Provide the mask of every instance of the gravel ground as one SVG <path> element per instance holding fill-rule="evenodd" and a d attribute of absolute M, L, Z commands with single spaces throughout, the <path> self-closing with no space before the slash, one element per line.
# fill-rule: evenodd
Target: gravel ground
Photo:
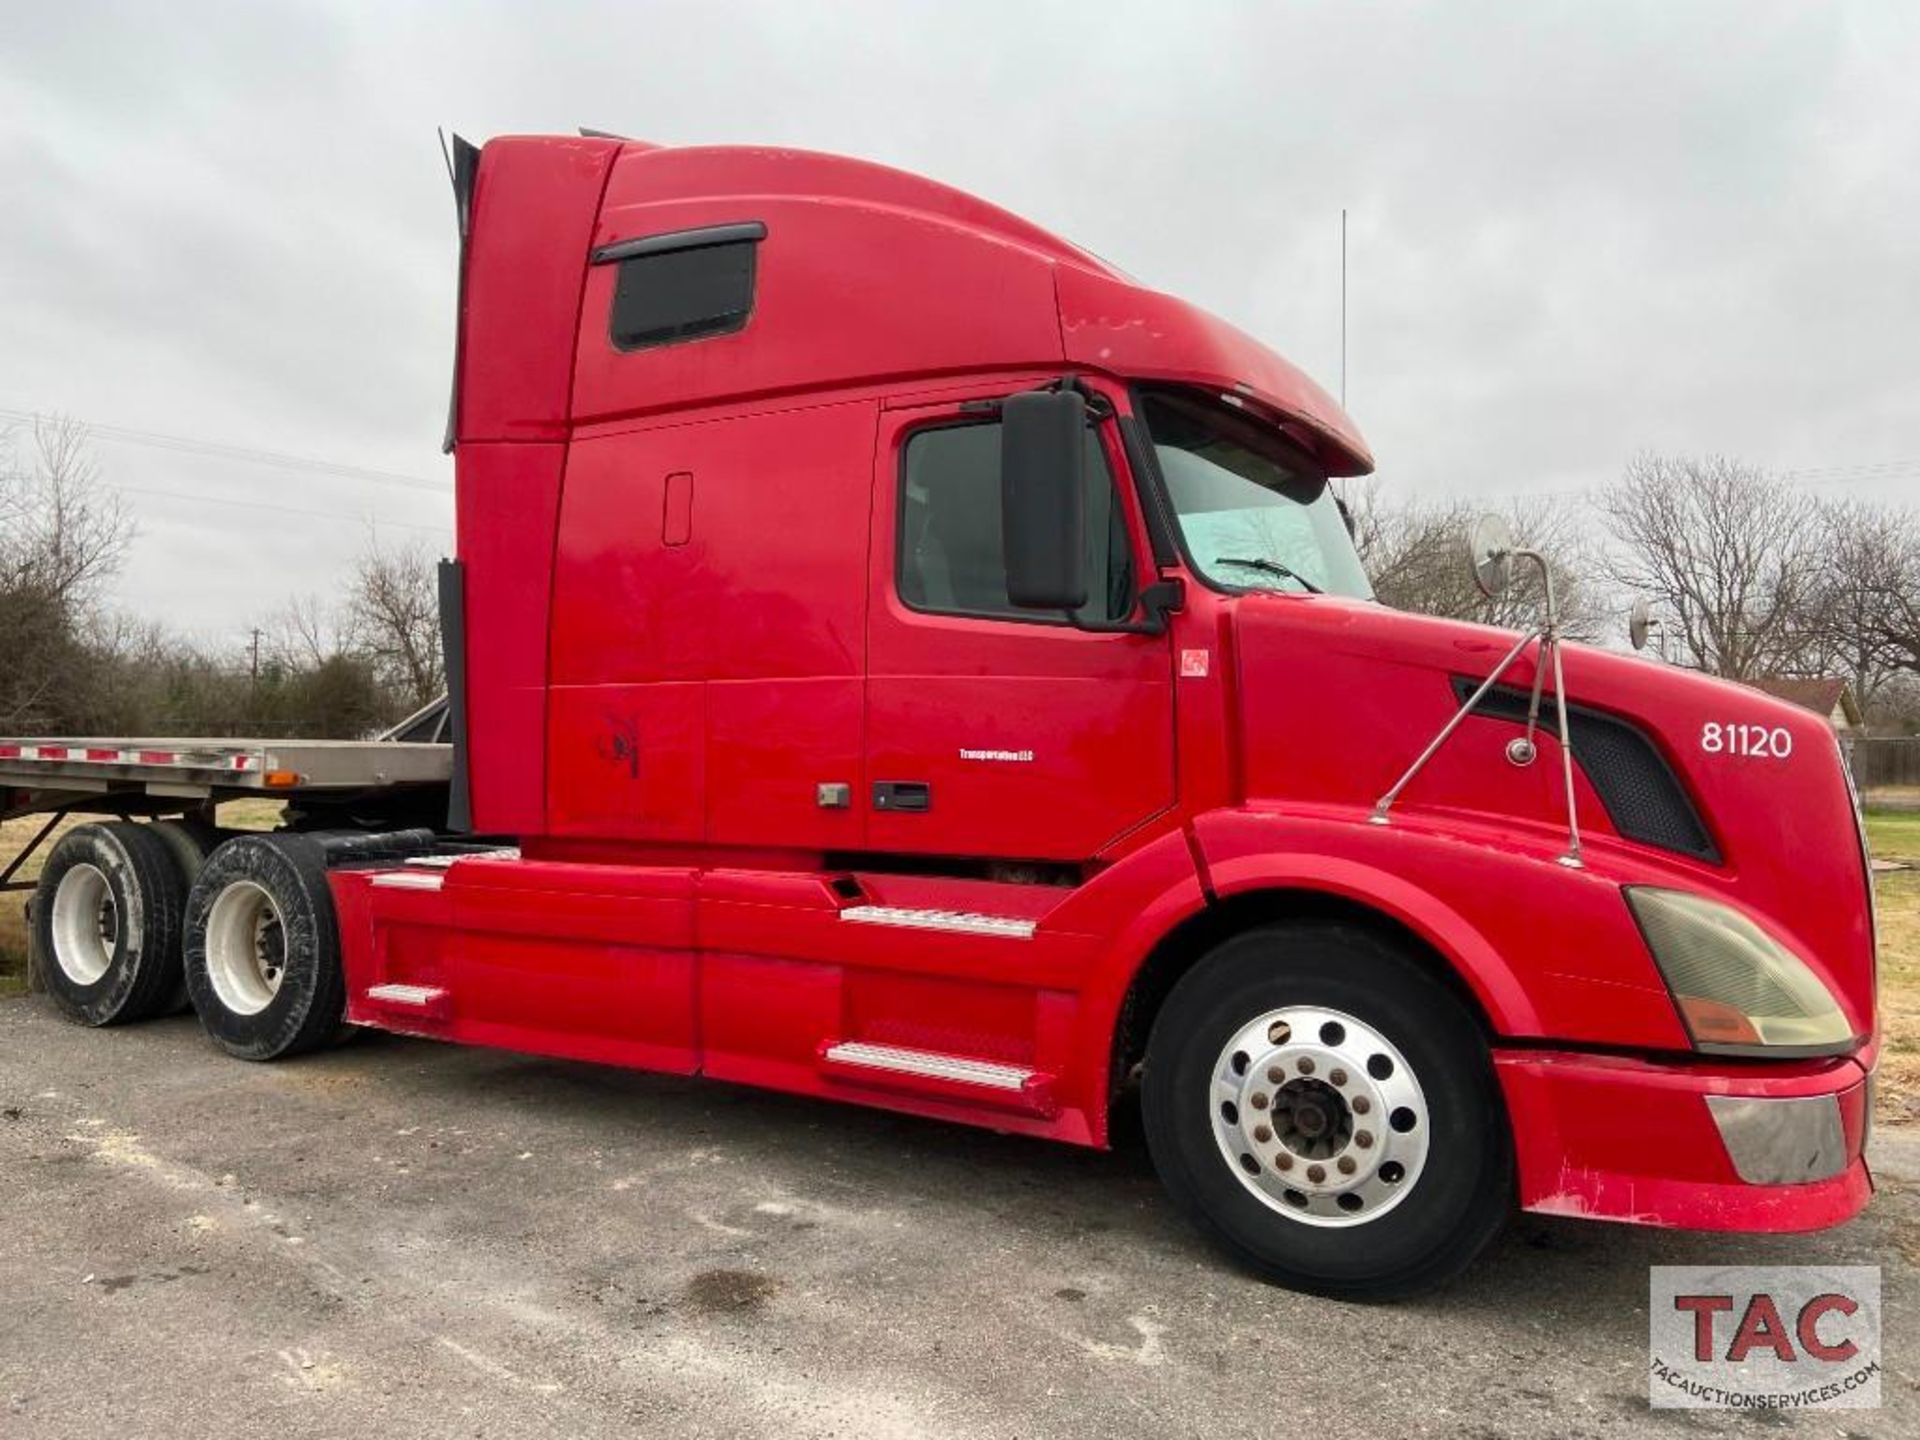
<path fill-rule="evenodd" d="M 1920 1300 L 1920 1139 L 1892 1132 L 1876 1143 L 1882 1190 L 1864 1218 L 1821 1236 L 1739 1239 L 1523 1219 L 1465 1281 L 1420 1303 L 1373 1308 L 1298 1297 L 1245 1278 L 1196 1241 L 1163 1200 L 1137 1143 L 1102 1155 L 723 1086 L 377 1037 L 290 1065 L 248 1066 L 214 1053 L 188 1018 L 102 1033 L 67 1025 L 39 998 L 0 1001 L 0 1435 L 55 1436 L 907 1436 L 1577 1436 L 1783 1428 L 1825 1435 L 1920 1435 L 1920 1377 L 1907 1346 Z M 1648 1410 L 1645 1378 L 1648 1265 L 1748 1261 L 1880 1264 L 1887 1302 L 1885 1409 L 1784 1417 Z"/>

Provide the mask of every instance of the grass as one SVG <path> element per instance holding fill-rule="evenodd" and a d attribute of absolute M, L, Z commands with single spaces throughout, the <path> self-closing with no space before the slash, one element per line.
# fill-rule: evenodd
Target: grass
<path fill-rule="evenodd" d="M 1879 914 L 1882 1048 L 1878 1079 L 1878 1119 L 1884 1123 L 1920 1123 L 1920 868 L 1876 875 Z M 1920 810 L 1870 810 L 1867 817 L 1868 838 L 1875 856 L 1920 866 Z M 27 938 L 24 917 L 25 892 L 0 894 L 0 996 L 24 990 Z M 218 823 L 228 828 L 262 830 L 276 826 L 281 808 L 278 802 L 247 800 L 221 806 Z M 35 834 L 43 821 L 30 817 L 0 825 L 0 864 Z M 21 878 L 33 879 L 48 847 L 44 846 L 24 868 Z M 63 821 L 61 830 L 83 821 Z"/>

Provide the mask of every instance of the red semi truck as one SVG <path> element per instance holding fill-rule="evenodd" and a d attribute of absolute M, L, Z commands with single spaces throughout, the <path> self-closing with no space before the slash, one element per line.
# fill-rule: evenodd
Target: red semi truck
<path fill-rule="evenodd" d="M 1148 1146 L 1175 1202 L 1235 1258 L 1284 1284 L 1348 1296 L 1405 1293 L 1461 1271 L 1514 1209 L 1724 1231 L 1832 1226 L 1864 1207 L 1877 973 L 1859 808 L 1821 718 L 1745 689 L 1616 654 L 1574 649 L 1557 679 L 1538 642 L 1377 604 L 1327 482 L 1372 468 L 1366 444 L 1330 396 L 1261 343 L 1012 215 L 940 184 L 850 159 L 771 148 L 670 148 L 587 135 L 454 144 L 461 292 L 453 413 L 458 552 L 440 576 L 450 682 L 446 706 L 381 743 L 25 739 L 0 743 L 0 813 L 79 810 L 120 817 L 60 837 L 36 887 L 32 931 L 44 984 L 82 1022 L 108 1026 L 190 1001 L 215 1043 L 248 1060 L 290 1057 L 352 1025 L 771 1087 L 1098 1147 L 1136 1085 Z M 244 792 L 287 795 L 287 828 L 262 836 L 213 831 L 206 806 Z M 1534 726 L 1542 690 L 1565 726 Z"/>

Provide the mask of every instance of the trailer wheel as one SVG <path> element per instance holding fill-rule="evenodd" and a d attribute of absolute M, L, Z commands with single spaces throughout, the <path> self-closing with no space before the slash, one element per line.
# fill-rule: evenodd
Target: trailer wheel
<path fill-rule="evenodd" d="M 183 880 L 183 896 L 196 880 L 208 854 L 219 845 L 221 837 L 217 829 L 204 821 L 182 818 L 154 822 L 147 826 L 149 832 L 161 840 L 170 853 Z M 159 1013 L 169 1015 L 182 1013 L 192 1007 L 182 970 L 174 987 Z"/>
<path fill-rule="evenodd" d="M 304 835 L 243 835 L 222 843 L 208 858 L 188 898 L 185 931 L 185 972 L 191 1000 L 209 1037 L 230 1054 L 255 1061 L 279 1059 L 319 1047 L 334 1038 L 344 1019 L 344 992 L 336 922 L 322 846 Z"/>
<path fill-rule="evenodd" d="M 1143 1119 L 1156 1168 L 1174 1199 L 1215 1242 L 1248 1267 L 1290 1288 L 1350 1298 L 1384 1299 L 1432 1288 L 1461 1273 L 1497 1234 L 1512 1208 L 1513 1162 L 1504 1108 L 1480 1026 L 1460 1000 L 1401 949 L 1363 927 L 1312 921 L 1263 927 L 1226 941 L 1181 979 L 1157 1017 L 1149 1043 L 1142 1085 Z"/>
<path fill-rule="evenodd" d="M 178 984 L 181 971 L 180 926 L 187 888 L 166 846 L 143 825 L 118 822 L 81 825 L 63 836 L 50 853 L 37 885 L 32 920 L 33 939 L 46 989 L 69 1016 L 92 1027 L 139 1021 L 162 1012 Z"/>

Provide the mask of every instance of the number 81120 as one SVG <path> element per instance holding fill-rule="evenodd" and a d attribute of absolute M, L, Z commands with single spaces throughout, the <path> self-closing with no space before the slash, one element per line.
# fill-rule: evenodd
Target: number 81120
<path fill-rule="evenodd" d="M 1783 727 L 1769 727 L 1755 724 L 1708 722 L 1703 725 L 1699 746 L 1705 753 L 1784 759 L 1792 754 L 1793 740 L 1791 732 Z"/>

